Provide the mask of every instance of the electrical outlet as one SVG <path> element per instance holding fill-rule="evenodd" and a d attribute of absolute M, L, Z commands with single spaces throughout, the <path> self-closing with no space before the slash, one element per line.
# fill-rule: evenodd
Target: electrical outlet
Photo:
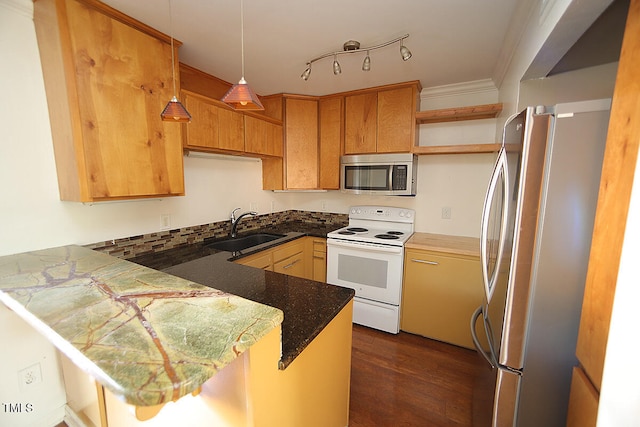
<path fill-rule="evenodd" d="M 251 202 L 249 208 L 250 212 L 251 211 L 257 212 L 258 210 L 258 206 L 257 202 Z"/>
<path fill-rule="evenodd" d="M 25 390 L 30 388 L 42 382 L 42 376 L 41 367 L 40 363 L 37 363 L 19 371 L 18 370 L 18 375 L 20 387 L 21 390 Z"/>
<path fill-rule="evenodd" d="M 160 217 L 160 230 L 169 230 L 171 227 L 171 215 L 169 214 L 161 214 Z"/>
<path fill-rule="evenodd" d="M 327 207 L 326 201 L 324 200 L 322 200 L 321 203 L 321 211 L 326 211 Z"/>
<path fill-rule="evenodd" d="M 442 207 L 441 214 L 441 218 L 444 219 L 451 219 L 451 207 Z"/>

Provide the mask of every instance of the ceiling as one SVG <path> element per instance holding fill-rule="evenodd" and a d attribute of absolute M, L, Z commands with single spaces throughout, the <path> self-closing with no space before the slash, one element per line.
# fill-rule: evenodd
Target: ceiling
<path fill-rule="evenodd" d="M 258 94 L 288 93 L 320 95 L 419 79 L 423 88 L 492 78 L 500 57 L 500 51 L 512 17 L 519 2 L 527 0 L 348 0 L 244 0 L 244 29 L 245 79 Z M 232 83 L 237 82 L 241 76 L 241 25 L 239 0 L 102 0 L 107 4 L 183 42 L 180 52 L 180 61 Z M 398 43 L 371 52 L 371 71 L 360 71 L 365 52 L 338 56 L 343 73 L 337 76 L 332 73 L 332 56 L 314 63 L 310 79 L 305 82 L 300 77 L 310 59 L 341 49 L 345 41 L 358 40 L 362 47 L 377 45 L 409 33 L 404 43 L 412 52 L 412 58 L 405 62 L 401 60 Z"/>

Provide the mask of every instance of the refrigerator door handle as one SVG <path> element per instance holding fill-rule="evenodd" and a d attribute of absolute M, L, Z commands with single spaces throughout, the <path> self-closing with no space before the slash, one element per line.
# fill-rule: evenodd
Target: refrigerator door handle
<path fill-rule="evenodd" d="M 493 368 L 497 367 L 491 357 L 483 350 L 479 340 L 477 336 L 475 327 L 478 319 L 483 313 L 483 306 L 479 306 L 474 312 L 471 318 L 470 326 L 471 334 L 474 345 L 476 349 L 483 357 L 489 364 Z"/>
<path fill-rule="evenodd" d="M 480 251 L 484 286 L 487 303 L 491 301 L 495 282 L 497 278 L 504 249 L 507 228 L 508 224 L 507 211 L 508 200 L 507 193 L 509 186 L 507 164 L 507 156 L 505 147 L 503 146 L 499 153 L 489 185 L 486 195 L 482 213 L 481 236 L 481 244 Z M 502 213 L 497 251 L 494 268 L 489 278 L 488 263 L 489 254 L 487 249 L 488 239 L 489 216 L 493 202 L 497 185 L 501 175 L 503 178 L 503 194 Z"/>

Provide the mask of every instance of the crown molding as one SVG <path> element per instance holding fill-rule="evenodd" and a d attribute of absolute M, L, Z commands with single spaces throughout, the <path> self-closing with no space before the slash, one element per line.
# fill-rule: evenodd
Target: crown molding
<path fill-rule="evenodd" d="M 0 7 L 5 8 L 9 10 L 25 16 L 31 19 L 33 18 L 33 0 L 0 0 Z"/>
<path fill-rule="evenodd" d="M 497 88 L 491 79 L 483 79 L 474 81 L 438 86 L 422 89 L 420 96 L 421 100 L 425 100 L 433 98 L 440 98 L 452 96 L 457 96 L 474 95 L 484 93 L 493 93 L 497 95 Z"/>

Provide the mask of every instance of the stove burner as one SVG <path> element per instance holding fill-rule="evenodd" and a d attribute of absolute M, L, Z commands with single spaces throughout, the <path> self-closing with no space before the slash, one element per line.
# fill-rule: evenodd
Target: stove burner
<path fill-rule="evenodd" d="M 388 231 L 387 234 L 400 236 L 404 234 L 404 232 L 398 231 Z"/>
<path fill-rule="evenodd" d="M 346 230 L 342 230 L 344 231 L 339 231 L 338 234 L 343 235 L 352 235 L 356 234 L 355 232 Z"/>
<path fill-rule="evenodd" d="M 356 233 L 359 232 L 365 232 L 369 231 L 365 228 L 359 227 L 350 227 L 345 230 Z"/>
<path fill-rule="evenodd" d="M 391 240 L 395 240 L 400 238 L 396 235 L 390 234 L 380 234 L 373 236 L 380 239 Z"/>

